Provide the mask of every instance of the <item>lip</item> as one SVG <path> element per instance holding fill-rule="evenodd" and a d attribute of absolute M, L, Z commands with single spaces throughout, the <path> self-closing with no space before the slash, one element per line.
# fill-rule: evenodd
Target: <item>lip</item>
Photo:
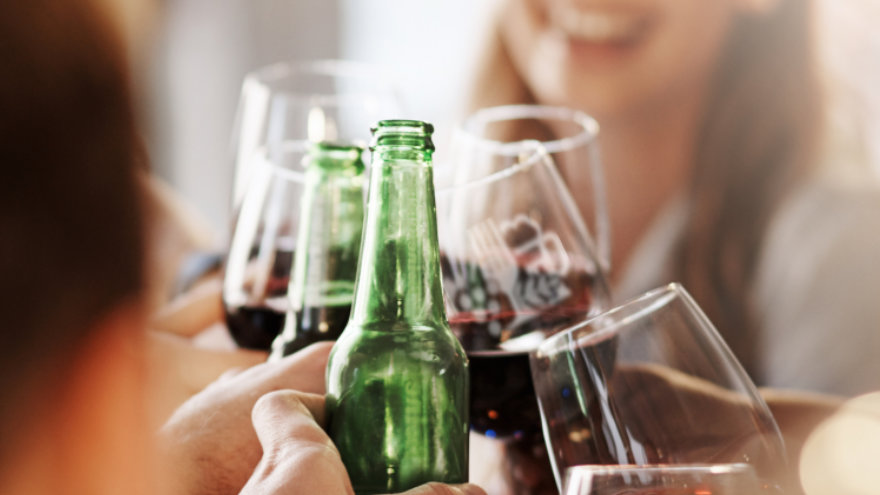
<path fill-rule="evenodd" d="M 615 8 L 615 9 L 575 6 L 571 2 L 560 1 L 548 3 L 547 11 L 547 20 L 552 36 L 565 42 L 575 56 L 599 59 L 616 59 L 633 52 L 649 34 L 655 23 L 655 16 L 648 12 L 638 10 Z"/>

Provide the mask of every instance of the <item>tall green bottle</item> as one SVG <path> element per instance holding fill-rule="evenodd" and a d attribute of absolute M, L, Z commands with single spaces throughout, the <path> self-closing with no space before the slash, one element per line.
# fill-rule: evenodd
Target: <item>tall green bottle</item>
<path fill-rule="evenodd" d="M 337 339 L 347 324 L 351 308 L 364 218 L 363 195 L 366 183 L 365 167 L 361 157 L 364 148 L 359 146 L 329 143 L 313 144 L 306 157 L 304 184 L 301 200 L 296 249 L 287 295 L 289 306 L 282 330 L 273 342 L 270 360 L 279 359 L 317 341 Z"/>
<path fill-rule="evenodd" d="M 357 495 L 400 492 L 430 481 L 465 483 L 468 477 L 468 361 L 461 346 L 449 327 L 443 300 L 432 168 L 432 125 L 423 122 L 404 120 L 381 120 L 373 130 L 373 158 L 365 226 L 351 319 L 331 352 L 327 370 L 327 405 L 329 434 L 339 450 Z"/>

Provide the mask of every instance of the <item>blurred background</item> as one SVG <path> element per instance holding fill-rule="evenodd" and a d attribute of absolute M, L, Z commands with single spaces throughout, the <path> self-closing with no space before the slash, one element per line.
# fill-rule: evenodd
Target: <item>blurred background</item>
<path fill-rule="evenodd" d="M 460 114 L 462 102 L 482 43 L 482 27 L 486 24 L 492 3 L 455 0 L 444 2 L 409 2 L 402 0 L 359 1 L 351 0 L 318 1 L 262 0 L 176 0 L 144 7 L 135 0 L 128 0 L 127 13 L 135 30 L 144 30 L 144 18 L 152 17 L 151 28 L 137 49 L 137 82 L 149 131 L 148 142 L 155 172 L 181 193 L 220 237 L 227 231 L 232 171 L 230 141 L 242 80 L 247 72 L 271 63 L 289 60 L 344 59 L 379 64 L 397 79 L 407 116 L 433 122 L 441 141 Z"/>
<path fill-rule="evenodd" d="M 105 0 L 125 18 L 132 43 L 135 76 L 154 171 L 189 201 L 197 214 L 221 242 L 228 228 L 232 160 L 230 142 L 242 80 L 247 72 L 278 61 L 336 58 L 379 64 L 398 81 L 407 116 L 434 122 L 440 143 L 464 112 L 463 105 L 475 64 L 479 61 L 490 17 L 497 1 L 408 2 L 404 0 L 379 0 L 368 2 L 349 0 Z M 819 32 L 828 85 L 832 90 L 837 125 L 851 130 L 854 141 L 847 146 L 851 153 L 880 164 L 880 93 L 880 37 L 872 36 L 871 20 L 880 18 L 880 2 L 873 0 L 819 0 Z M 442 145 L 436 158 L 442 162 Z"/>

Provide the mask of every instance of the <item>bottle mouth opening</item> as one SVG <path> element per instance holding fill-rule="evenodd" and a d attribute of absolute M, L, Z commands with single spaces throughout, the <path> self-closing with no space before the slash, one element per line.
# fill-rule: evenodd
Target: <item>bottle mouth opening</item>
<path fill-rule="evenodd" d="M 405 147 L 431 151 L 435 149 L 431 139 L 434 129 L 432 124 L 423 121 L 394 119 L 380 121 L 371 128 L 373 139 L 370 148 L 383 147 Z"/>
<path fill-rule="evenodd" d="M 397 119 L 392 119 L 388 120 L 381 120 L 370 129 L 375 136 L 378 133 L 399 133 L 419 135 L 430 136 L 434 130 L 433 125 L 427 122 L 415 120 Z"/>

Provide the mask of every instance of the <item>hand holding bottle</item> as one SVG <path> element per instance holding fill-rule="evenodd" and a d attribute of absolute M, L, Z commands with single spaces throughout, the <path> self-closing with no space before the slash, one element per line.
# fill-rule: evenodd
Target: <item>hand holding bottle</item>
<path fill-rule="evenodd" d="M 254 473 L 242 491 L 241 495 L 281 493 L 292 495 L 318 493 L 332 495 L 354 493 L 338 451 L 322 428 L 324 424 L 324 397 L 287 390 L 283 390 L 264 395 L 255 405 L 252 416 L 254 427 L 263 449 L 263 457 Z M 486 495 L 483 490 L 471 484 L 451 485 L 436 483 L 428 483 L 407 491 L 403 495 Z"/>
<path fill-rule="evenodd" d="M 251 422 L 251 412 L 260 397 L 275 390 L 294 389 L 308 393 L 324 394 L 324 372 L 331 343 L 318 343 L 277 362 L 260 364 L 239 372 L 229 372 L 190 399 L 177 410 L 159 432 L 162 461 L 177 486 L 169 486 L 161 493 L 212 494 L 234 494 L 240 491 L 254 471 L 262 456 L 261 446 Z"/>

